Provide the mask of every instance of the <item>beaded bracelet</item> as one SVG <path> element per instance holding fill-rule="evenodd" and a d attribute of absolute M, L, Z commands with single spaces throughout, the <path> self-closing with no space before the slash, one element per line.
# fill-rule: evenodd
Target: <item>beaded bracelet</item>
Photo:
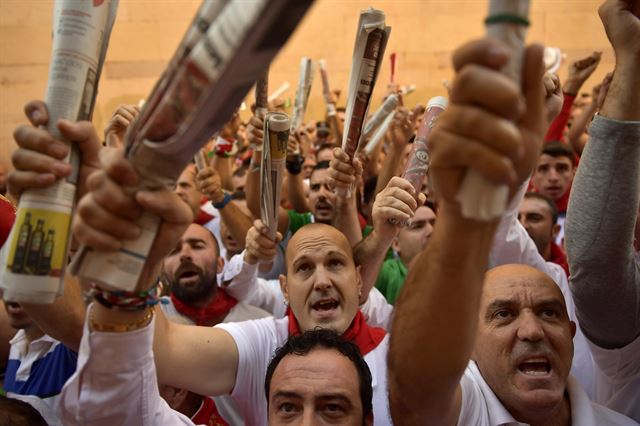
<path fill-rule="evenodd" d="M 159 303 L 168 304 L 167 300 L 161 298 L 158 293 L 158 287 L 157 285 L 146 291 L 137 292 L 117 291 L 108 291 L 100 288 L 93 282 L 87 296 L 93 297 L 95 301 L 110 309 L 116 309 L 124 311 L 140 311 L 145 309 L 150 306 L 154 306 Z"/>
<path fill-rule="evenodd" d="M 522 25 L 527 27 L 531 24 L 528 19 L 518 15 L 506 13 L 503 13 L 490 16 L 485 19 L 485 24 L 488 25 L 500 23 L 510 23 Z"/>

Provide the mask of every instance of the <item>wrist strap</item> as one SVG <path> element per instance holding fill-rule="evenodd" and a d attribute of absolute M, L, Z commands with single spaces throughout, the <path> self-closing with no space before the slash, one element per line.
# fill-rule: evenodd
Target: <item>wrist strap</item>
<path fill-rule="evenodd" d="M 128 323 L 112 324 L 107 324 L 96 322 L 92 310 L 89 320 L 90 328 L 92 331 L 105 332 L 127 332 L 136 330 L 142 328 L 146 326 L 150 323 L 153 318 L 154 314 L 154 309 L 148 309 L 144 317 L 140 319 Z"/>
<path fill-rule="evenodd" d="M 225 191 L 223 200 L 218 203 L 214 203 L 212 202 L 213 207 L 214 207 L 219 210 L 224 208 L 233 198 L 229 193 L 226 192 Z"/>
<path fill-rule="evenodd" d="M 157 305 L 159 303 L 166 304 L 169 302 L 161 298 L 158 293 L 158 287 L 157 285 L 146 291 L 137 292 L 117 291 L 109 291 L 99 288 L 95 283 L 91 283 L 91 288 L 88 293 L 88 297 L 93 297 L 96 302 L 109 309 L 113 309 L 125 311 L 142 311 L 148 307 Z"/>
<path fill-rule="evenodd" d="M 286 163 L 286 168 L 289 173 L 293 175 L 297 175 L 301 173 L 302 169 L 302 166 L 304 162 L 304 158 L 299 154 L 295 154 L 291 159 L 287 158 Z"/>

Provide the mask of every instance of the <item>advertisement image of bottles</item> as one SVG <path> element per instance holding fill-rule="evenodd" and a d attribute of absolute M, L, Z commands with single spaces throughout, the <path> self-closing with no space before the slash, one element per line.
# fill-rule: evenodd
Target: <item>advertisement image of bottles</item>
<path fill-rule="evenodd" d="M 56 277 L 61 275 L 61 266 L 56 263 L 61 255 L 61 253 L 56 253 L 56 247 L 64 246 L 63 242 L 56 241 L 56 237 L 55 226 L 47 227 L 47 220 L 43 217 L 33 216 L 37 210 L 33 210 L 25 213 L 24 218 L 19 224 L 19 233 L 15 246 L 9 256 L 10 261 L 7 265 L 11 272 L 19 274 L 30 275 L 52 276 Z M 49 213 L 49 217 L 56 216 Z"/>

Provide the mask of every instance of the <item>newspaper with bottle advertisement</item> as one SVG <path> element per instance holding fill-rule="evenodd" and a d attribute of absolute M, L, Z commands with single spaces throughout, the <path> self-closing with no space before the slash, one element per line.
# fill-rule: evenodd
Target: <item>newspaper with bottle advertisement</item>
<path fill-rule="evenodd" d="M 152 92 L 138 119 L 133 122 L 125 137 L 126 154 L 141 179 L 139 189 L 173 188 L 179 175 L 195 154 L 213 134 L 225 125 L 256 81 L 265 71 L 269 63 L 284 44 L 314 0 L 256 0 L 249 2 L 241 0 L 229 0 L 221 2 L 205 1 L 198 12 L 198 17 L 183 40 L 169 66 Z M 132 291 L 136 290 L 149 252 L 160 225 L 160 218 L 145 212 L 138 222 L 142 232 L 138 240 L 126 242 L 120 251 L 105 253 L 97 252 L 85 247 L 74 258 L 73 269 L 80 277 L 94 282 L 104 289 Z M 203 9 L 215 11 L 206 16 L 207 25 L 200 25 Z M 212 3 L 221 6 L 213 8 Z"/>
<path fill-rule="evenodd" d="M 511 55 L 509 61 L 501 71 L 520 86 L 525 46 L 526 27 L 523 23 L 528 22 L 529 12 L 529 0 L 490 0 L 489 7 L 489 16 L 487 20 L 487 36 L 503 41 L 511 50 Z M 456 198 L 460 204 L 462 214 L 466 217 L 486 221 L 498 218 L 503 214 L 507 206 L 509 190 L 508 185 L 495 185 L 477 172 L 471 169 L 466 173 Z M 520 18 L 520 22 L 506 22 L 501 18 L 505 16 L 513 16 Z M 492 17 L 500 18 L 492 22 Z"/>
<path fill-rule="evenodd" d="M 3 254 L 3 277 L 0 282 L 4 289 L 4 299 L 8 301 L 40 303 L 52 303 L 58 295 L 62 294 L 64 273 L 67 262 L 71 220 L 74 208 L 79 167 L 79 154 L 75 146 L 70 144 L 70 153 L 65 161 L 72 164 L 72 175 L 47 188 L 26 190 L 21 196 L 15 222 Z M 72 121 L 91 120 L 96 97 L 98 84 L 118 6 L 118 0 L 108 0 L 101 2 L 56 0 L 53 11 L 52 52 L 45 99 L 49 115 L 49 120 L 46 129 L 55 139 L 64 140 L 57 127 L 58 119 L 66 119 Z"/>
<path fill-rule="evenodd" d="M 260 195 L 261 202 L 260 206 L 261 220 L 269 228 L 269 237 L 274 239 L 276 235 L 278 223 L 278 217 L 281 195 L 282 180 L 284 172 L 291 122 L 286 114 L 278 112 L 268 113 L 264 121 L 264 144 L 262 152 L 260 175 L 260 186 L 261 190 Z"/>

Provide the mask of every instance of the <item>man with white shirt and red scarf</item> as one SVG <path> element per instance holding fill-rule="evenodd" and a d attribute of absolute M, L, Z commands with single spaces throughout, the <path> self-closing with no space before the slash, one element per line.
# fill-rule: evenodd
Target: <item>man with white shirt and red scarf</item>
<path fill-rule="evenodd" d="M 524 53 L 522 88 L 498 71 L 508 62 L 511 52 L 504 44 L 490 38 L 465 44 L 455 52 L 453 61 L 457 74 L 452 90 L 450 107 L 441 116 L 431 135 L 432 159 L 431 170 L 434 186 L 440 197 L 440 214 L 428 247 L 419 254 L 397 301 L 391 339 L 389 362 L 390 403 L 394 421 L 409 424 L 467 425 L 542 424 L 567 425 L 604 424 L 627 425 L 635 424 L 631 419 L 591 402 L 585 392 L 569 373 L 574 353 L 573 337 L 577 327 L 570 319 L 561 289 L 545 274 L 526 265 L 504 265 L 485 273 L 499 220 L 470 218 L 462 214 L 457 195 L 466 172 L 473 170 L 494 184 L 508 186 L 512 198 L 530 173 L 546 129 L 542 80 L 542 46 L 528 47 Z M 432 348 L 419 357 L 406 355 L 426 347 Z"/>
<path fill-rule="evenodd" d="M 331 226 L 320 224 L 304 226 L 289 242 L 286 257 L 288 276 L 281 278 L 283 291 L 290 307 L 289 316 L 279 319 L 269 318 L 241 323 L 221 324 L 213 328 L 188 326 L 170 322 L 160 310 L 146 307 L 134 312 L 114 309 L 95 303 L 90 307 L 80 352 L 77 372 L 67 384 L 63 396 L 63 414 L 66 425 L 90 421 L 94 424 L 140 424 L 140 410 L 144 410 L 150 425 L 162 419 L 153 419 L 157 406 L 143 405 L 158 391 L 153 372 L 141 379 L 139 371 L 148 372 L 146 367 L 153 345 L 158 382 L 204 395 L 220 395 L 230 393 L 248 424 L 266 424 L 267 406 L 262 385 L 268 364 L 275 350 L 292 335 L 319 327 L 332 329 L 357 345 L 372 372 L 374 417 L 375 425 L 389 424 L 386 378 L 386 359 L 388 340 L 384 330 L 368 327 L 359 309 L 360 273 L 353 260 L 351 247 L 345 236 Z M 190 210 L 172 191 L 138 192 L 134 199 L 126 194 L 124 184 L 134 177 L 135 172 L 120 150 L 112 150 L 103 156 L 103 168 L 97 173 L 109 183 L 94 189 L 80 201 L 74 229 L 77 239 L 99 250 L 112 250 L 120 245 L 123 235 L 115 236 L 118 226 L 136 227 L 135 218 L 123 215 L 123 211 L 139 211 L 139 206 L 160 216 L 164 220 L 143 272 L 143 283 L 150 288 L 158 274 L 162 260 L 173 247 L 193 218 Z M 114 210 L 108 200 L 119 199 L 126 208 Z M 87 213 L 97 207 L 105 213 L 100 220 Z M 97 361 L 108 354 L 112 359 L 107 368 Z M 119 407 L 117 411 L 105 412 L 105 405 Z M 117 355 L 107 348 L 119 347 Z"/>

